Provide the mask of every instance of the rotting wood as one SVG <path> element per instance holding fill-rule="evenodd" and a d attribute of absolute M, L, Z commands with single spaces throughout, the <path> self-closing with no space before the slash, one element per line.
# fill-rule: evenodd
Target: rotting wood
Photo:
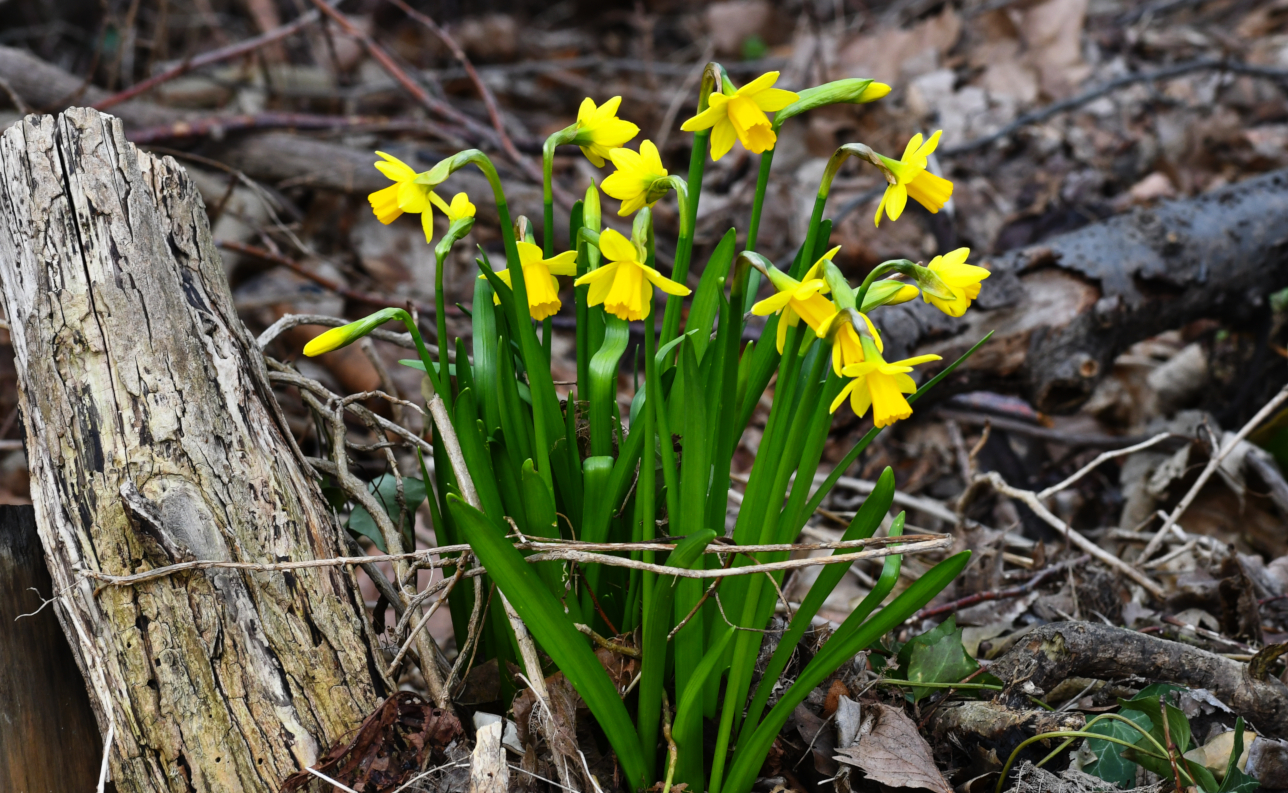
<path fill-rule="evenodd" d="M 29 506 L 0 506 L 0 790 L 48 793 L 87 793 L 94 790 L 99 774 L 102 742 L 81 676 L 53 609 L 44 608 L 44 598 L 50 595 L 51 585 L 37 533 L 33 509 Z M 60 747 L 56 762 L 51 762 L 51 747 Z"/>
<path fill-rule="evenodd" d="M 1271 675 L 1260 681 L 1248 673 L 1248 665 L 1191 646 L 1125 629 L 1084 622 L 1063 622 L 1044 625 L 1029 632 L 988 669 L 1008 686 L 997 698 L 1015 708 L 1024 708 L 1029 701 L 1028 695 L 1051 690 L 1067 677 L 1083 677 L 1109 680 L 1135 676 L 1207 690 L 1248 721 L 1259 735 L 1288 736 L 1288 687 Z"/>
<path fill-rule="evenodd" d="M 996 336 L 935 392 L 935 400 L 963 390 L 986 389 L 1019 393 L 1045 413 L 1071 413 L 1090 398 L 1096 385 L 1112 371 L 1113 360 L 1131 344 L 1199 318 L 1222 319 L 1244 325 L 1254 312 L 1268 310 L 1269 295 L 1288 285 L 1288 171 L 1278 171 L 1215 190 L 1193 199 L 1164 202 L 1155 208 L 1141 208 L 1000 256 L 975 255 L 972 262 L 992 269 L 977 301 L 963 318 L 953 319 L 920 299 L 888 310 L 876 322 L 883 328 L 888 361 L 905 357 L 911 351 L 944 355 L 943 366 L 957 358 L 991 329 Z"/>
<path fill-rule="evenodd" d="M 101 732 L 115 731 L 110 773 L 120 791 L 275 791 L 281 779 L 316 761 L 319 751 L 348 735 L 389 689 L 350 569 L 335 567 L 294 571 L 288 575 L 206 570 L 99 593 L 77 570 L 127 575 L 191 557 L 256 563 L 340 556 L 337 527 L 276 406 L 256 343 L 238 318 L 198 193 L 177 162 L 140 153 L 126 141 L 120 121 L 91 110 L 71 109 L 58 117 L 30 116 L 0 137 L 0 282 L 10 323 L 38 527 L 58 598 L 57 609 L 89 688 Z"/>

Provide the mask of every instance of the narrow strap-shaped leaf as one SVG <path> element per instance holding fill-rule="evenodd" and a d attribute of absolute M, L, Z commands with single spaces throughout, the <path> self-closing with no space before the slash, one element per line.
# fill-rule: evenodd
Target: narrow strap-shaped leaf
<path fill-rule="evenodd" d="M 694 671 L 691 679 L 684 689 L 678 700 L 672 734 L 678 750 L 678 758 L 675 781 L 688 784 L 688 790 L 700 790 L 704 781 L 704 748 L 702 732 L 702 722 L 705 692 L 711 688 L 715 688 L 722 658 L 733 637 L 734 629 L 724 625 L 712 642 L 706 655 Z"/>
<path fill-rule="evenodd" d="M 667 636 L 672 624 L 670 618 L 678 576 L 662 575 L 656 582 L 648 611 L 644 615 L 641 649 L 641 675 L 639 687 L 638 726 L 639 742 L 651 775 L 655 762 L 662 693 L 666 663 Z M 700 562 L 704 548 L 716 537 L 716 532 L 706 528 L 680 541 L 667 559 L 666 566 L 684 569 L 690 569 Z"/>
<path fill-rule="evenodd" d="M 612 455 L 613 413 L 616 404 L 617 382 L 620 360 L 627 347 L 629 339 L 629 326 L 626 321 L 616 317 L 610 317 L 607 321 L 603 343 L 590 361 L 589 410 L 592 454 L 599 456 Z"/>
<path fill-rule="evenodd" d="M 672 518 L 680 534 L 688 536 L 709 527 L 703 525 L 706 511 L 707 489 L 710 478 L 710 430 L 708 423 L 706 388 L 693 343 L 682 345 L 677 385 L 683 380 L 683 451 L 679 477 L 679 515 Z M 701 611 L 693 616 L 690 622 L 675 638 L 675 671 L 678 691 L 686 687 L 704 655 L 705 631 Z M 693 609 L 702 596 L 703 580 L 687 578 L 678 582 L 674 606 L 674 619 L 678 622 Z"/>
<path fill-rule="evenodd" d="M 702 357 L 709 342 L 710 335 L 719 309 L 719 300 L 721 289 L 720 281 L 726 278 L 735 255 L 736 230 L 731 228 L 726 233 L 713 251 L 703 272 L 697 288 L 694 293 L 684 327 L 685 333 L 696 331 L 694 342 L 698 357 Z"/>
<path fill-rule="evenodd" d="M 742 732 L 753 728 L 758 723 L 774 684 L 779 678 L 795 650 L 796 646 L 827 598 L 846 574 L 848 565 L 824 565 L 795 614 L 789 626 L 780 639 L 777 647 L 767 666 L 747 712 Z M 887 514 L 892 503 L 895 489 L 893 470 L 888 467 L 882 473 L 875 486 L 851 521 L 843 536 L 843 541 L 866 539 L 872 536 Z M 846 549 L 836 549 L 833 555 L 850 552 Z"/>
<path fill-rule="evenodd" d="M 454 495 L 448 499 L 450 509 L 470 540 L 473 549 L 532 634 L 572 683 L 595 717 L 614 750 L 631 787 L 638 790 L 646 786 L 648 774 L 636 732 L 616 688 L 582 636 L 563 613 L 562 607 L 515 548 L 504 536 L 504 529 Z"/>
<path fill-rule="evenodd" d="M 807 667 L 747 740 L 739 746 L 721 790 L 725 793 L 747 793 L 751 788 L 775 738 L 783 728 L 792 712 L 814 688 L 846 660 L 903 622 L 932 599 L 957 576 L 969 561 L 970 551 L 963 551 L 938 564 L 929 570 L 874 617 L 861 625 L 843 641 L 837 642 L 835 635 Z"/>

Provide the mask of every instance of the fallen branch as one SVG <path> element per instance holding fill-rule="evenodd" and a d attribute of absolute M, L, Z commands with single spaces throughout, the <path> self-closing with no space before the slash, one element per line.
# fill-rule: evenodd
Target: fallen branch
<path fill-rule="evenodd" d="M 954 361 L 986 330 L 995 330 L 994 338 L 935 391 L 937 400 L 961 391 L 984 390 L 1021 394 L 1044 413 L 1069 413 L 1081 406 L 1112 368 L 1114 359 L 1133 343 L 1200 318 L 1223 320 L 1237 326 L 1246 324 L 1253 309 L 1264 310 L 1272 293 L 1288 285 L 1283 243 L 1288 237 L 1288 171 L 1278 171 L 1234 184 L 1192 199 L 1164 202 L 1153 208 L 1141 208 L 1048 240 L 1038 245 L 975 261 L 993 271 L 968 315 L 954 319 L 919 300 L 890 308 L 880 319 L 888 357 L 932 352 Z"/>
<path fill-rule="evenodd" d="M 1288 735 L 1288 687 L 1272 676 L 1256 679 L 1247 665 L 1192 646 L 1125 629 L 1084 622 L 1062 622 L 1042 626 L 1031 631 L 988 669 L 1009 686 L 999 699 L 1013 706 L 1019 706 L 1033 690 L 1049 691 L 1066 678 L 1081 677 L 1108 680 L 1133 676 L 1209 690 L 1214 696 L 1256 726 L 1258 734 Z"/>

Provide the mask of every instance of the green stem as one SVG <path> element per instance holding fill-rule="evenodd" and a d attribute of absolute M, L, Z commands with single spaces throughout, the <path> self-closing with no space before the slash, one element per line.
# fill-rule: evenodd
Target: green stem
<path fill-rule="evenodd" d="M 856 295 L 855 302 L 855 307 L 861 311 L 867 294 L 872 284 L 880 277 L 895 268 L 889 263 L 884 263 L 872 269 L 865 278 L 860 287 Z"/>
<path fill-rule="evenodd" d="M 547 259 L 552 258 L 554 254 L 553 245 L 554 229 L 552 175 L 554 150 L 559 143 L 560 132 L 547 138 L 543 146 L 543 256 Z"/>
<path fill-rule="evenodd" d="M 453 399 L 447 351 L 448 347 L 445 304 L 444 281 L 443 270 L 447 251 L 440 252 L 436 251 L 435 294 L 436 328 L 438 340 L 439 362 L 440 371 L 439 376 L 439 383 L 447 384 L 448 388 L 436 388 L 442 398 L 449 414 L 453 412 Z M 430 367 L 426 362 L 427 371 Z"/>
<path fill-rule="evenodd" d="M 1059 737 L 1082 738 L 1101 740 L 1122 745 L 1126 747 L 1136 749 L 1144 754 L 1162 759 L 1167 759 L 1167 754 L 1159 755 L 1143 749 L 1138 745 L 1118 738 L 1077 730 L 1069 731 L 1056 731 L 1038 734 L 1024 741 L 1016 747 L 1003 768 L 996 787 L 996 793 L 1001 793 L 1005 779 L 1019 752 L 1029 745 L 1035 742 Z"/>
<path fill-rule="evenodd" d="M 691 261 L 693 236 L 709 144 L 710 129 L 694 133 L 692 151 L 685 197 L 679 208 L 681 215 L 675 262 L 671 279 L 681 284 L 686 283 Z M 664 345 L 673 339 L 678 333 L 683 297 L 673 295 L 668 297 L 662 327 L 662 335 L 659 343 Z M 705 95 L 699 105 L 699 113 L 706 109 Z"/>

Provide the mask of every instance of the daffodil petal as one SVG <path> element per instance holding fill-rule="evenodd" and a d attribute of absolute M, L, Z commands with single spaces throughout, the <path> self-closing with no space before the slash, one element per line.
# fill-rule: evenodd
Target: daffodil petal
<path fill-rule="evenodd" d="M 552 275 L 568 276 L 572 276 L 576 275 L 576 263 L 577 255 L 576 251 L 567 251 L 556 255 L 552 258 L 545 261 L 548 269 Z"/>
<path fill-rule="evenodd" d="M 599 244 L 600 250 L 608 260 L 616 262 L 634 262 L 638 258 L 634 245 L 624 236 L 619 232 L 611 228 L 603 231 L 600 237 Z"/>

